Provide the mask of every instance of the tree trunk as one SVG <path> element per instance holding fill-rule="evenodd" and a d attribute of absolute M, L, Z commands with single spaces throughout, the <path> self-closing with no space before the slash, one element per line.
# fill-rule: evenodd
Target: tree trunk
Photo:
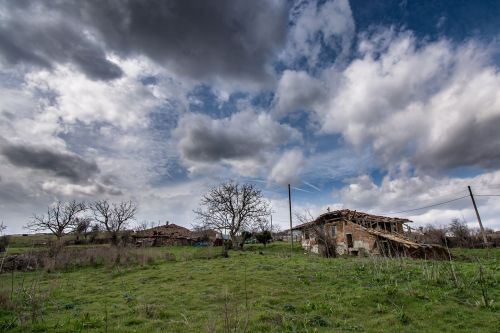
<path fill-rule="evenodd" d="M 116 232 L 113 232 L 111 235 L 111 244 L 114 246 L 118 246 L 118 236 Z"/>
<path fill-rule="evenodd" d="M 224 258 L 228 258 L 228 254 L 229 246 L 228 240 L 224 239 L 223 242 L 223 251 L 222 255 Z"/>

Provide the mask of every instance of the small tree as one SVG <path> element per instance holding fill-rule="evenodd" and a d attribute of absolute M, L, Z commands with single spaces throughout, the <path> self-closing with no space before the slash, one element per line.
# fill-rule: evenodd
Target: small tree
<path fill-rule="evenodd" d="M 222 233 L 227 230 L 233 243 L 238 243 L 239 234 L 242 230 L 246 230 L 251 223 L 256 220 L 268 216 L 270 211 L 268 202 L 263 197 L 261 191 L 251 184 L 245 184 L 241 185 L 230 181 L 214 187 L 206 194 L 202 197 L 199 209 L 194 211 L 198 218 L 206 228 L 215 229 Z M 225 242 L 224 253 L 226 256 L 228 248 L 227 242 Z M 243 247 L 241 240 L 239 248 Z"/>
<path fill-rule="evenodd" d="M 451 223 L 449 227 L 449 230 L 453 235 L 456 240 L 458 245 L 462 247 L 471 245 L 470 244 L 470 231 L 466 223 L 462 222 L 458 219 L 454 218 Z"/>
<path fill-rule="evenodd" d="M 252 232 L 245 230 L 241 232 L 240 237 L 240 242 L 244 244 L 247 240 L 251 239 L 253 235 Z"/>
<path fill-rule="evenodd" d="M 101 224 L 104 228 L 111 236 L 111 241 L 113 245 L 118 245 L 120 232 L 127 226 L 130 221 L 134 219 L 137 211 L 137 204 L 131 201 L 125 201 L 118 203 L 110 203 L 106 200 L 101 200 L 95 202 L 90 205 L 92 211 L 96 222 Z"/>
<path fill-rule="evenodd" d="M 83 236 L 85 240 L 86 240 L 91 228 L 91 219 L 87 217 L 82 217 L 84 218 L 78 218 L 76 222 L 76 226 L 74 230 L 74 231 L 76 235 L 76 239 L 77 243 L 79 241 L 81 236 Z"/>
<path fill-rule="evenodd" d="M 0 252 L 5 252 L 9 244 L 9 242 L 10 240 L 8 235 L 5 235 L 3 234 L 7 227 L 6 226 L 3 221 L 1 222 L 0 223 Z"/>
<path fill-rule="evenodd" d="M 270 231 L 267 230 L 260 233 L 255 234 L 255 237 L 259 243 L 263 243 L 265 247 L 272 239 L 272 236 Z"/>
<path fill-rule="evenodd" d="M 95 243 L 97 239 L 98 235 L 99 237 L 100 228 L 99 224 L 94 224 L 91 226 L 90 237 L 90 242 Z"/>
<path fill-rule="evenodd" d="M 27 229 L 36 232 L 49 230 L 54 235 L 55 235 L 58 241 L 67 233 L 73 230 L 76 226 L 79 217 L 86 209 L 85 203 L 73 201 L 67 202 L 63 202 L 59 201 L 48 207 L 47 211 L 47 215 L 38 215 L 34 214 L 31 221 L 24 227 Z"/>

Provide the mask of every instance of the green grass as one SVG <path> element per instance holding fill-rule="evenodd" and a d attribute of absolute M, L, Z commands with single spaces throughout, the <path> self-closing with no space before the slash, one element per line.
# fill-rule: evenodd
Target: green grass
<path fill-rule="evenodd" d="M 499 332 L 500 324 L 500 250 L 457 250 L 455 263 L 404 259 L 342 258 L 328 259 L 305 254 L 298 248 L 290 258 L 288 243 L 276 243 L 265 248 L 259 245 L 248 245 L 245 251 L 231 251 L 229 258 L 213 258 L 214 248 L 177 247 L 148 249 L 152 253 L 170 253 L 169 261 L 160 256 L 144 265 L 83 267 L 48 273 L 43 271 L 0 275 L 0 331 L 17 332 L 106 332 L 133 332 L 228 332 L 228 326 L 238 327 L 235 332 L 271 332 Z M 13 302 L 9 300 L 13 281 Z M 486 303 L 482 301 L 483 290 L 487 295 Z M 482 278 L 478 272 L 481 264 L 483 272 Z"/>

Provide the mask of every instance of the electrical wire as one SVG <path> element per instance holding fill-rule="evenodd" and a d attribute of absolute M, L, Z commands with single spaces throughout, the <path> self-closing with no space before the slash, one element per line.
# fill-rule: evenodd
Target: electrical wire
<path fill-rule="evenodd" d="M 466 196 L 464 196 L 446 201 L 430 205 L 417 208 L 413 209 L 406 210 L 394 212 L 384 213 L 388 215 L 398 214 L 416 211 L 428 208 L 430 208 L 445 204 L 460 200 L 471 196 L 468 195 Z"/>

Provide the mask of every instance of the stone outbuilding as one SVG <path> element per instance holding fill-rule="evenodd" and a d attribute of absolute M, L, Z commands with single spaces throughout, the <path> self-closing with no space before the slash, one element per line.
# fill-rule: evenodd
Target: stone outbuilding
<path fill-rule="evenodd" d="M 212 230 L 202 230 L 192 231 L 184 227 L 171 223 L 167 223 L 167 224 L 140 231 L 134 234 L 133 237 L 137 246 L 174 246 L 197 245 L 209 245 L 215 240 L 217 233 Z"/>
<path fill-rule="evenodd" d="M 191 245 L 193 242 L 191 238 L 191 231 L 188 229 L 178 225 L 171 223 L 167 223 L 167 224 L 155 227 L 138 232 L 133 235 L 136 245 L 141 246 L 153 246 L 176 245 Z"/>
<path fill-rule="evenodd" d="M 425 258 L 445 258 L 448 254 L 445 248 L 437 245 L 419 243 L 410 239 L 404 230 L 406 224 L 412 222 L 407 219 L 373 215 L 361 212 L 345 209 L 324 213 L 313 221 L 302 224 L 292 229 L 302 231 L 301 244 L 304 249 L 311 252 L 324 254 L 330 256 L 335 254 L 342 255 L 401 257 L 403 256 Z"/>

